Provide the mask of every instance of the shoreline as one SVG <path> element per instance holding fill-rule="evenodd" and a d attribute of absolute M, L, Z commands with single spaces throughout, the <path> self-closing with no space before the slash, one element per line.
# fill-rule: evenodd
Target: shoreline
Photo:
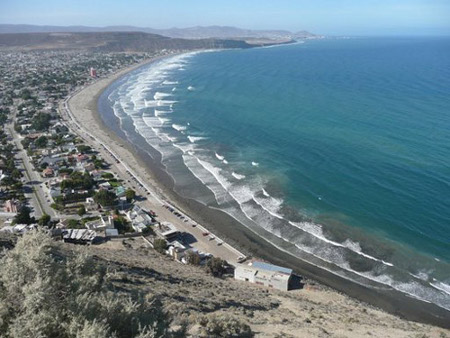
<path fill-rule="evenodd" d="M 104 123 L 98 111 L 98 100 L 102 93 L 114 82 L 130 72 L 139 68 L 166 57 L 176 56 L 172 54 L 149 59 L 142 63 L 128 67 L 108 77 L 100 79 L 70 96 L 67 101 L 72 113 L 83 128 L 94 133 L 115 151 L 126 154 L 126 158 L 133 161 L 133 165 L 139 169 L 139 175 L 151 189 L 166 200 L 168 200 L 180 210 L 196 221 L 207 226 L 227 239 L 226 241 L 243 248 L 250 253 L 274 263 L 292 268 L 303 276 L 316 280 L 340 292 L 406 319 L 450 328 L 450 313 L 433 304 L 429 304 L 409 297 L 397 291 L 392 290 L 376 290 L 354 283 L 304 261 L 278 249 L 273 245 L 240 224 L 227 214 L 218 210 L 213 210 L 196 201 L 182 198 L 173 189 L 173 179 L 166 173 L 160 165 L 133 145 L 119 136 Z"/>

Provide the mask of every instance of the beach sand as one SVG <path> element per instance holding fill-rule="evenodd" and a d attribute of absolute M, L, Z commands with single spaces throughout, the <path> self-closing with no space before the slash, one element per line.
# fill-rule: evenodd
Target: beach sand
<path fill-rule="evenodd" d="M 204 225 L 229 243 L 247 254 L 262 258 L 276 264 L 292 268 L 297 273 L 334 289 L 326 291 L 330 294 L 341 292 L 352 297 L 380 308 L 388 312 L 410 320 L 446 327 L 450 328 L 450 313 L 432 304 L 424 303 L 393 290 L 377 290 L 359 285 L 342 278 L 281 251 L 242 225 L 225 213 L 211 209 L 196 201 L 182 198 L 173 191 L 173 179 L 165 173 L 160 163 L 118 136 L 105 125 L 97 110 L 98 98 L 107 87 L 122 76 L 143 65 L 139 64 L 125 69 L 106 78 L 100 79 L 82 90 L 71 97 L 68 104 L 75 119 L 82 127 L 107 145 L 135 172 L 144 180 L 146 185 L 156 192 L 159 198 L 167 200 L 188 215 L 197 222 Z M 196 237 L 200 235 L 199 229 L 191 228 L 179 220 L 149 196 L 149 202 L 162 220 L 168 220 L 179 226 L 183 226 L 191 232 L 197 231 Z M 238 259 L 239 252 L 234 252 L 230 249 L 221 251 L 217 245 L 205 243 L 205 250 L 231 261 Z M 99 147 L 97 142 L 87 137 L 86 140 L 100 150 L 106 159 L 111 162 L 109 155 Z M 116 167 L 120 174 L 126 180 L 128 175 L 122 168 Z"/>

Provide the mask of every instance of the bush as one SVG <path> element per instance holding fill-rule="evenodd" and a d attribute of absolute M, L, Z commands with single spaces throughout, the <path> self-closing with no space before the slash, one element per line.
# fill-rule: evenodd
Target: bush
<path fill-rule="evenodd" d="M 218 257 L 212 257 L 207 263 L 206 267 L 208 272 L 212 274 L 212 275 L 216 277 L 220 277 L 226 272 L 226 268 L 227 262 Z"/>
<path fill-rule="evenodd" d="M 51 219 L 51 217 L 47 214 L 43 214 L 39 220 L 38 219 L 38 224 L 41 226 L 46 226 L 50 223 Z"/>
<path fill-rule="evenodd" d="M 118 231 L 121 234 L 128 232 L 132 232 L 133 230 L 126 218 L 122 216 L 116 216 L 114 220 L 114 226 Z"/>
<path fill-rule="evenodd" d="M 254 335 L 250 327 L 246 324 L 234 317 L 222 315 L 209 315 L 201 318 L 199 322 L 202 328 L 200 337 L 230 337 L 249 338 L 254 336 Z"/>
<path fill-rule="evenodd" d="M 58 211 L 62 211 L 64 210 L 64 206 L 61 204 L 57 203 L 53 203 L 49 206 L 52 208 Z"/>
<path fill-rule="evenodd" d="M 200 265 L 201 259 L 200 255 L 196 252 L 192 251 L 187 251 L 186 256 L 185 256 L 187 264 L 199 266 L 197 265 Z"/>
<path fill-rule="evenodd" d="M 136 293 L 115 290 L 105 268 L 101 266 L 90 256 L 85 253 L 69 256 L 61 251 L 55 242 L 42 232 L 35 231 L 26 234 L 17 241 L 16 247 L 5 253 L 0 260 L 0 337 L 59 337 L 63 338 L 82 337 L 168 337 L 168 317 L 163 313 L 161 304 L 136 289 Z"/>
<path fill-rule="evenodd" d="M 105 190 L 101 190 L 95 194 L 94 197 L 95 202 L 103 206 L 104 207 L 111 207 L 115 205 L 116 205 L 116 197 L 115 193 Z"/>
<path fill-rule="evenodd" d="M 127 202 L 131 202 L 136 196 L 136 192 L 132 189 L 130 189 L 130 188 L 126 190 L 125 194 Z"/>
<path fill-rule="evenodd" d="M 82 216 L 86 214 L 86 210 L 84 206 L 83 205 L 79 207 L 77 211 L 77 214 L 80 216 Z"/>
<path fill-rule="evenodd" d="M 37 139 L 36 139 L 35 143 L 34 143 L 36 147 L 41 148 L 45 148 L 48 142 L 48 140 L 46 136 L 41 136 Z"/>
<path fill-rule="evenodd" d="M 160 239 L 158 238 L 156 239 L 155 239 L 153 244 L 156 251 L 160 253 L 165 253 L 165 251 L 167 247 L 167 243 L 164 239 Z"/>
<path fill-rule="evenodd" d="M 84 229 L 85 227 L 84 225 L 77 220 L 75 219 L 69 219 L 67 223 L 67 228 L 70 229 Z"/>

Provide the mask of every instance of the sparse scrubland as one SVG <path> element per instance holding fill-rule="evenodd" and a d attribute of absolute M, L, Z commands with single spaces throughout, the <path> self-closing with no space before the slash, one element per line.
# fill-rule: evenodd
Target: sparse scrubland
<path fill-rule="evenodd" d="M 379 337 L 450 337 L 448 331 L 431 326 L 405 321 L 322 287 L 309 285 L 305 289 L 288 292 L 275 291 L 235 281 L 229 278 L 217 278 L 207 273 L 207 268 L 180 264 L 146 246 L 140 239 L 119 240 L 96 246 L 84 247 L 55 242 L 42 232 L 27 233 L 15 243 L 13 239 L 1 238 L 0 244 L 3 248 L 0 264 L 0 336 L 9 337 L 186 337 L 311 337 L 315 336 L 354 337 L 370 336 Z"/>

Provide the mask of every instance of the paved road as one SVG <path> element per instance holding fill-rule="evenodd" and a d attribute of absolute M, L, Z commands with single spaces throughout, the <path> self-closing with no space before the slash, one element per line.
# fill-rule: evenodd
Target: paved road
<path fill-rule="evenodd" d="M 24 195 L 29 198 L 30 204 L 33 210 L 33 214 L 36 218 L 40 218 L 45 213 L 49 215 L 53 218 L 75 218 L 79 216 L 71 215 L 62 215 L 54 209 L 50 207 L 51 201 L 48 190 L 44 183 L 43 179 L 37 171 L 36 171 L 20 141 L 19 135 L 15 131 L 11 123 L 8 128 L 15 144 L 18 150 L 16 156 L 26 179 L 25 186 L 29 188 L 30 192 Z"/>
<path fill-rule="evenodd" d="M 185 216 L 186 222 L 167 209 L 162 206 L 168 203 L 164 202 L 152 191 L 141 177 L 125 163 L 111 150 L 118 144 L 105 144 L 93 134 L 77 123 L 66 102 L 60 105 L 60 112 L 64 122 L 70 130 L 85 140 L 94 150 L 98 151 L 101 155 L 111 166 L 111 171 L 115 172 L 122 179 L 125 186 L 134 189 L 138 194 L 146 197 L 147 199 L 139 204 L 146 209 L 154 210 L 157 214 L 160 221 L 167 221 L 172 223 L 181 231 L 191 234 L 191 246 L 201 251 L 206 252 L 226 260 L 232 264 L 236 264 L 237 260 L 243 254 L 213 234 L 204 237 L 204 233 L 211 233 L 203 227 L 192 220 Z"/>

